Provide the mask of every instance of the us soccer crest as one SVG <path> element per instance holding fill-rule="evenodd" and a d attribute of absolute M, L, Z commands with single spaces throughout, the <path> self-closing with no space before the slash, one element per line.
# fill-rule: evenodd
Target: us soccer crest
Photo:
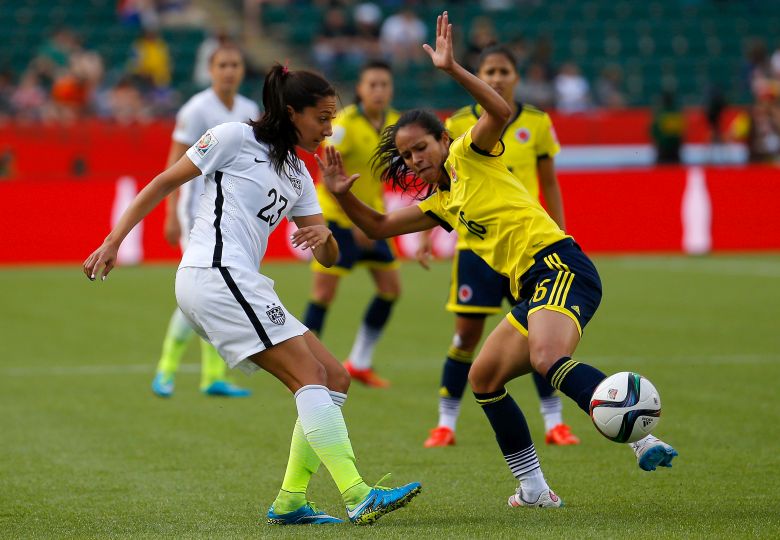
<path fill-rule="evenodd" d="M 289 167 L 285 171 L 285 175 L 286 175 L 291 185 L 295 191 L 299 196 L 302 194 L 302 183 L 300 179 L 294 173 Z"/>
<path fill-rule="evenodd" d="M 284 325 L 286 318 L 284 311 L 280 306 L 272 305 L 266 312 L 267 315 L 272 322 L 277 325 Z"/>

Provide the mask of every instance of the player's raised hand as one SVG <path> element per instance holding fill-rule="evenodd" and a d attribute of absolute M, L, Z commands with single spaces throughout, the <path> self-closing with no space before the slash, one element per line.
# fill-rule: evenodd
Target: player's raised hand
<path fill-rule="evenodd" d="M 341 155 L 333 146 L 325 147 L 324 162 L 319 156 L 315 156 L 322 179 L 328 191 L 334 194 L 345 194 L 350 190 L 355 181 L 359 178 L 360 174 L 355 174 L 347 176 Z"/>
<path fill-rule="evenodd" d="M 436 32 L 435 51 L 429 44 L 423 44 L 423 47 L 430 57 L 435 67 L 446 71 L 450 69 L 454 66 L 455 62 L 452 43 L 452 24 L 449 23 L 448 16 L 448 12 L 444 11 L 441 15 L 437 17 L 437 27 Z"/>
<path fill-rule="evenodd" d="M 105 280 L 110 271 L 112 270 L 116 262 L 118 247 L 111 243 L 105 242 L 86 259 L 83 265 L 83 270 L 88 279 L 93 281 L 99 276 L 101 280 Z"/>

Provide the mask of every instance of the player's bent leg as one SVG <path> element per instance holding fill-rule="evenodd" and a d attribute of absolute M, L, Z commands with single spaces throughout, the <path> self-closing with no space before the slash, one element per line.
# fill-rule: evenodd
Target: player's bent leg
<path fill-rule="evenodd" d="M 468 379 L 468 374 L 472 364 L 475 350 L 481 338 L 485 321 L 486 315 L 466 316 L 457 313 L 455 321 L 455 333 L 444 364 L 443 368 L 439 393 L 439 420 L 436 428 L 432 429 L 423 446 L 427 448 L 451 446 L 455 444 L 455 432 L 463 395 Z"/>
<path fill-rule="evenodd" d="M 201 340 L 201 380 L 200 389 L 202 393 L 208 396 L 235 398 L 247 397 L 251 395 L 251 391 L 247 389 L 239 387 L 230 381 L 227 376 L 227 365 L 213 346 L 205 340 Z"/>
<path fill-rule="evenodd" d="M 510 470 L 519 483 L 516 493 L 518 504 L 512 506 L 531 506 L 550 507 L 546 497 L 551 501 L 558 498 L 550 490 L 544 477 L 525 417 L 503 385 L 508 381 L 531 370 L 527 337 L 504 318 L 488 337 L 472 367 L 469 377 L 476 398 L 492 427 L 501 451 Z"/>
<path fill-rule="evenodd" d="M 392 309 L 400 294 L 400 280 L 398 271 L 394 269 L 371 269 L 371 273 L 376 286 L 376 294 L 367 308 L 345 365 L 353 378 L 367 386 L 381 388 L 389 386 L 389 381 L 377 375 L 373 367 L 373 355 L 377 344 L 392 313 Z"/>
<path fill-rule="evenodd" d="M 283 342 L 251 357 L 252 361 L 276 377 L 294 392 L 301 427 L 306 439 L 334 479 L 351 516 L 358 516 L 367 508 L 372 508 L 374 504 L 364 504 L 375 490 L 368 486 L 357 471 L 354 454 L 340 408 L 335 404 L 326 385 L 327 371 L 310 350 L 304 337 L 299 336 Z M 385 505 L 386 513 L 397 508 L 389 504 Z"/>

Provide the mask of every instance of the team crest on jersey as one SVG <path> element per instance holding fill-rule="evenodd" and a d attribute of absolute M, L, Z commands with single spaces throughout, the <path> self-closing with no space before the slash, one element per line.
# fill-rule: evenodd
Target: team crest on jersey
<path fill-rule="evenodd" d="M 272 322 L 277 325 L 285 325 L 286 317 L 284 311 L 280 306 L 272 305 L 266 312 L 267 315 Z"/>
<path fill-rule="evenodd" d="M 473 297 L 473 290 L 468 284 L 464 284 L 459 287 L 458 292 L 458 297 L 461 302 L 469 302 Z"/>
<path fill-rule="evenodd" d="M 526 128 L 522 127 L 517 130 L 515 134 L 516 139 L 521 143 L 525 143 L 529 141 L 531 137 L 530 131 Z"/>
<path fill-rule="evenodd" d="M 301 179 L 293 175 L 289 174 L 288 173 L 287 177 L 296 193 L 300 196 L 302 193 L 302 184 Z"/>
<path fill-rule="evenodd" d="M 218 144 L 218 139 L 210 132 L 212 131 L 207 131 L 200 139 L 195 146 L 197 151 L 200 156 L 205 156 L 212 148 Z"/>
<path fill-rule="evenodd" d="M 451 166 L 450 171 L 450 176 L 453 183 L 455 183 L 458 181 L 458 177 L 455 169 L 454 166 Z"/>

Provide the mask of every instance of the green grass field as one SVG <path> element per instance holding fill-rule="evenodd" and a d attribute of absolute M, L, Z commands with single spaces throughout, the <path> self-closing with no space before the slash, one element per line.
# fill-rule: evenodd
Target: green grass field
<path fill-rule="evenodd" d="M 149 387 L 168 318 L 174 305 L 172 265 L 117 269 L 105 283 L 89 283 L 75 267 L 0 269 L 2 353 L 0 371 L 0 538 L 158 538 L 342 537 L 561 538 L 780 537 L 780 399 L 780 256 L 742 256 L 703 258 L 596 258 L 606 288 L 603 302 L 578 351 L 578 357 L 608 372 L 635 370 L 649 377 L 660 391 L 665 411 L 657 433 L 681 452 L 672 469 L 648 473 L 638 470 L 631 450 L 599 436 L 586 416 L 566 399 L 564 416 L 582 440 L 580 447 L 546 448 L 531 378 L 515 381 L 508 387 L 528 417 L 548 482 L 568 505 L 560 511 L 509 509 L 505 501 L 515 486 L 484 417 L 467 393 L 455 448 L 424 450 L 421 444 L 437 418 L 437 390 L 441 363 L 452 332 L 452 317 L 443 311 L 450 266 L 442 261 L 429 273 L 409 263 L 403 267 L 404 294 L 378 350 L 375 364 L 394 384 L 389 390 L 371 390 L 353 385 L 345 414 L 361 471 L 369 483 L 392 471 L 394 483 L 421 480 L 424 492 L 408 507 L 369 527 L 270 528 L 261 519 L 280 485 L 295 414 L 294 402 L 282 385 L 266 374 L 234 379 L 255 391 L 252 399 L 231 401 L 204 397 L 198 393 L 198 350 L 190 348 L 172 400 L 154 398 Z M 339 358 L 346 355 L 372 288 L 365 272 L 357 272 L 345 282 L 325 328 L 324 341 Z M 305 265 L 268 265 L 265 269 L 290 311 L 301 313 L 308 295 L 309 275 Z M 323 468 L 315 478 L 309 495 L 320 507 L 344 516 L 336 488 Z"/>

